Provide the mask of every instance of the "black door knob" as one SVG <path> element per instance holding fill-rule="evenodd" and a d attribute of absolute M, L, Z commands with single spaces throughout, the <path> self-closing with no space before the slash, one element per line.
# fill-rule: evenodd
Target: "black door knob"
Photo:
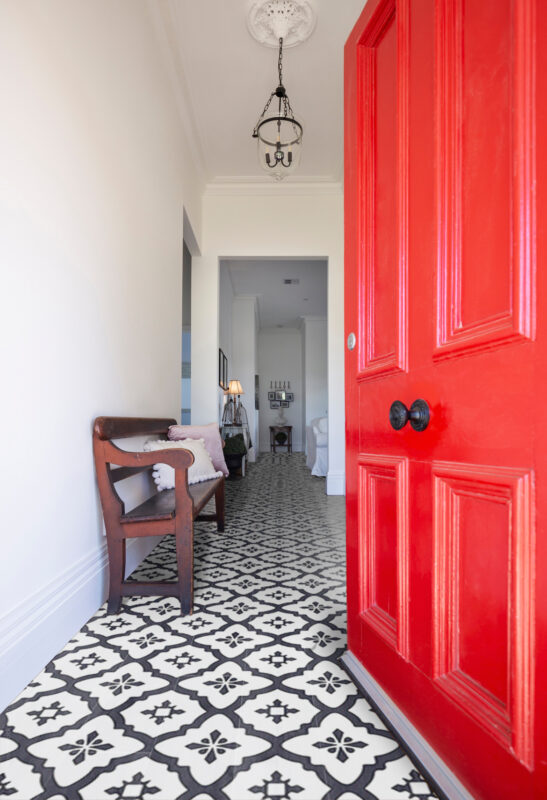
<path fill-rule="evenodd" d="M 390 407 L 389 416 L 389 420 L 392 427 L 396 430 L 402 429 L 409 420 L 411 426 L 415 431 L 420 432 L 426 429 L 429 423 L 430 415 L 429 408 L 426 401 L 418 398 L 411 406 L 409 411 L 402 401 L 394 401 Z"/>

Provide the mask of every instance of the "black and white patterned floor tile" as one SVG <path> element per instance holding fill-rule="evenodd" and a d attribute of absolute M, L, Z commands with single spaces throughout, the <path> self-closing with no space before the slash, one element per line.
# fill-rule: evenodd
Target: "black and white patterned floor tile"
<path fill-rule="evenodd" d="M 338 663 L 345 646 L 344 537 L 344 500 L 324 495 L 324 480 L 311 477 L 300 454 L 262 456 L 243 480 L 227 482 L 227 531 L 220 535 L 211 523 L 196 524 L 195 613 L 181 618 L 178 603 L 172 598 L 127 598 L 121 614 L 108 617 L 102 608 L 0 717 L 0 797 L 12 800 L 336 800 L 431 800 L 438 797 Z M 175 577 L 173 541 L 166 536 L 133 576 L 140 579 L 167 579 Z"/>

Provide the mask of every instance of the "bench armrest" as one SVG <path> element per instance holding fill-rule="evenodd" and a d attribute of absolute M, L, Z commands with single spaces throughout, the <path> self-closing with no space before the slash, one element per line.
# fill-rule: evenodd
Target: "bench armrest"
<path fill-rule="evenodd" d="M 124 467 L 143 467 L 152 466 L 157 463 L 163 463 L 167 464 L 175 469 L 187 469 L 194 463 L 194 455 L 188 450 L 181 448 L 168 448 L 161 450 L 141 452 L 143 451 L 133 452 L 123 450 L 110 442 L 104 442 L 103 445 L 106 459 L 109 463 Z"/>
<path fill-rule="evenodd" d="M 194 461 L 194 455 L 189 450 L 173 448 L 149 452 L 133 452 L 123 450 L 107 440 L 101 440 L 95 436 L 94 446 L 96 470 L 103 511 L 107 525 L 114 527 L 118 524 L 120 516 L 125 513 L 124 504 L 114 488 L 113 472 L 109 467 L 113 464 L 137 472 L 158 463 L 164 463 L 174 468 L 175 472 L 175 500 L 177 516 L 192 513 L 193 503 L 188 486 L 188 469 Z"/>

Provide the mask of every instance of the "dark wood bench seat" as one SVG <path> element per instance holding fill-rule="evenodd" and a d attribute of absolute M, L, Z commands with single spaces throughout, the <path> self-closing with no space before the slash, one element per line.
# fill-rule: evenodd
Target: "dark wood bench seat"
<path fill-rule="evenodd" d="M 159 492 L 132 510 L 121 516 L 121 521 L 125 523 L 154 520 L 166 520 L 173 519 L 175 515 L 175 489 Z M 203 515 L 199 513 L 215 495 L 219 479 L 189 485 L 188 490 L 193 502 L 194 511 L 197 515 L 194 519 L 198 521 L 206 520 L 211 521 L 216 520 L 216 515 Z"/>
<path fill-rule="evenodd" d="M 193 453 L 185 449 L 171 448 L 150 452 L 133 452 L 122 450 L 111 440 L 139 436 L 166 436 L 169 427 L 177 422 L 173 419 L 159 419 L 100 417 L 95 420 L 93 434 L 94 456 L 107 537 L 110 582 L 108 604 L 108 613 L 118 612 L 122 595 L 146 595 L 177 596 L 180 600 L 182 614 L 192 613 L 193 593 L 193 520 L 215 521 L 219 532 L 224 531 L 224 476 L 188 486 L 188 469 L 194 461 Z M 124 580 L 125 570 L 126 538 L 175 535 L 177 567 L 177 581 L 150 582 L 128 581 Z M 155 463 L 167 463 L 175 469 L 175 488 L 157 493 L 127 513 L 123 502 L 114 488 L 114 484 L 143 471 L 151 471 Z M 202 514 L 202 510 L 214 496 L 216 513 Z"/>

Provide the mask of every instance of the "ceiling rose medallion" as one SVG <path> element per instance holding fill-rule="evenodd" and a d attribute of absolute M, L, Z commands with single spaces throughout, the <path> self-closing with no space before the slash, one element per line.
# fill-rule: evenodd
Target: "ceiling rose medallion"
<path fill-rule="evenodd" d="M 277 48 L 279 44 L 279 39 L 283 38 L 284 47 L 292 47 L 301 43 L 309 37 L 315 28 L 316 20 L 316 14 L 312 4 L 309 0 L 254 0 L 249 5 L 247 20 L 248 27 L 251 34 L 259 43 L 270 47 Z"/>

